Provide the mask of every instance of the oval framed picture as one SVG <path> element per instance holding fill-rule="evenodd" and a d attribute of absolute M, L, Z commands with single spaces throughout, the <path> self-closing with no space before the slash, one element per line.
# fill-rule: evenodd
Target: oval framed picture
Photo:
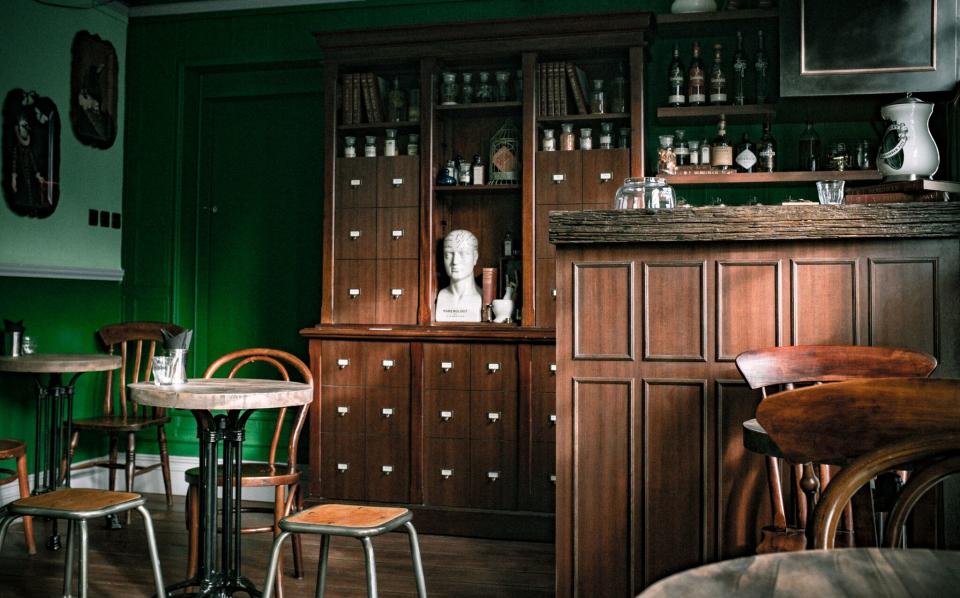
<path fill-rule="evenodd" d="M 70 118 L 74 134 L 81 143 L 101 149 L 106 149 L 112 146 L 116 138 L 117 128 L 118 84 L 118 60 L 114 45 L 87 31 L 80 31 L 75 35 L 72 46 Z"/>
<path fill-rule="evenodd" d="M 14 89 L 7 93 L 3 104 L 2 119 L 3 191 L 10 209 L 19 215 L 41 218 L 49 217 L 57 208 L 60 191 L 59 167 L 60 163 L 60 121 L 57 107 L 51 99 L 23 89 Z"/>

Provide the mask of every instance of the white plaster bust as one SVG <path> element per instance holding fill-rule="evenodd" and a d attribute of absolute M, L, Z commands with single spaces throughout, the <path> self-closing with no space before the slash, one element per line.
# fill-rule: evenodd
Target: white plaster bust
<path fill-rule="evenodd" d="M 481 290 L 474 279 L 474 268 L 478 259 L 478 240 L 470 231 L 457 229 L 447 234 L 443 244 L 443 255 L 445 270 L 450 279 L 450 285 L 438 292 L 435 308 L 435 319 L 439 322 L 481 322 L 482 300 Z"/>

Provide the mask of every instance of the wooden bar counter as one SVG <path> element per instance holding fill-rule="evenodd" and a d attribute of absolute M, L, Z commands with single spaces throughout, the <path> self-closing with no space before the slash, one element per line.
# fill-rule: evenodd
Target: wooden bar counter
<path fill-rule="evenodd" d="M 856 344 L 905 347 L 925 351 L 939 358 L 938 377 L 956 377 L 960 303 L 960 204 L 939 203 L 844 206 L 752 206 L 656 210 L 553 212 L 550 216 L 550 240 L 557 247 L 557 596 L 632 596 L 661 577 L 703 563 L 751 554 L 770 515 L 762 457 L 746 452 L 741 443 L 741 422 L 752 417 L 760 395 L 749 390 L 736 370 L 734 359 L 742 351 L 766 346 L 796 344 Z M 935 508 L 920 528 L 942 529 Z"/>

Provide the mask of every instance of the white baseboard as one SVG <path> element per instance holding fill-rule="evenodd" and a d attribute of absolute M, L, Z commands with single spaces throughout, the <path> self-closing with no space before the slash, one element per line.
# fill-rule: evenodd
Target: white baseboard
<path fill-rule="evenodd" d="M 199 465 L 199 458 L 193 457 L 170 456 L 169 460 L 173 495 L 184 496 L 188 488 L 185 478 L 186 471 Z M 107 488 L 109 480 L 108 470 L 100 466 L 71 472 L 71 486 L 77 488 Z M 149 473 L 137 476 L 134 487 L 135 491 L 145 493 L 164 494 L 164 489 L 161 469 L 157 468 Z M 244 500 L 270 502 L 274 501 L 274 489 L 269 487 L 263 488 L 248 488 L 243 489 L 242 496 Z M 19 498 L 19 491 L 16 482 L 0 487 L 0 506 Z M 160 462 L 159 455 L 150 454 L 138 455 L 136 461 L 138 465 L 148 466 Z M 124 475 L 122 471 L 117 471 L 117 490 L 125 489 Z M 77 464 L 102 460 L 105 456 L 76 463 Z M 29 482 L 32 490 L 34 486 L 34 477 L 31 473 Z M 119 460 L 123 462 L 124 456 L 120 455 Z"/>

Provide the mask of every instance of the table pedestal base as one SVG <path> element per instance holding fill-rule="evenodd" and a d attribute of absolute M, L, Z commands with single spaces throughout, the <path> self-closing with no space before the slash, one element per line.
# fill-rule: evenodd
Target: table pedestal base
<path fill-rule="evenodd" d="M 179 597 L 190 598 L 198 597 L 213 598 L 226 598 L 231 597 L 238 592 L 243 592 L 249 596 L 259 598 L 261 594 L 247 577 L 231 578 L 222 573 L 217 573 L 202 579 L 198 578 L 177 583 L 167 587 L 168 595 L 190 588 L 197 588 L 192 592 L 174 594 Z"/>
<path fill-rule="evenodd" d="M 33 495 L 51 492 L 70 485 L 71 464 L 69 460 L 69 444 L 72 433 L 74 383 L 80 374 L 76 373 L 65 386 L 60 374 L 52 374 L 45 386 L 37 376 L 36 419 L 34 453 L 34 484 Z M 57 551 L 62 547 L 58 530 L 58 520 L 53 519 L 51 535 L 46 542 L 47 549 Z"/>

